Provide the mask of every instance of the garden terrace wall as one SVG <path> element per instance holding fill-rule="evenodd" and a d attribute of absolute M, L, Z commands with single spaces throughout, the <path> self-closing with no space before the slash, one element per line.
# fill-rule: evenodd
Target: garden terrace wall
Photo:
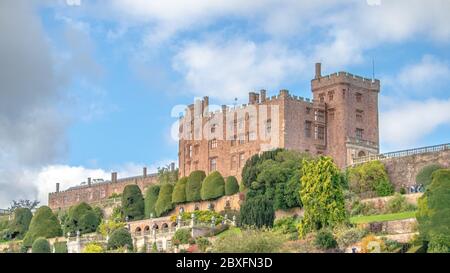
<path fill-rule="evenodd" d="M 384 209 L 388 201 L 395 197 L 393 196 L 387 196 L 385 197 L 381 197 L 366 199 L 361 200 L 361 202 L 366 204 L 370 203 L 373 204 L 376 209 Z M 417 206 L 418 199 L 424 194 L 422 193 L 416 193 L 412 194 L 407 194 L 403 195 L 408 203 Z"/>
<path fill-rule="evenodd" d="M 202 201 L 180 204 L 176 205 L 175 209 L 169 214 L 171 215 L 178 214 L 182 207 L 186 212 L 191 212 L 197 210 L 209 210 L 210 206 L 212 205 L 214 211 L 220 212 L 226 209 L 239 210 L 241 201 L 243 201 L 244 198 L 242 194 L 239 193 L 231 196 L 224 196 L 215 200 Z"/>

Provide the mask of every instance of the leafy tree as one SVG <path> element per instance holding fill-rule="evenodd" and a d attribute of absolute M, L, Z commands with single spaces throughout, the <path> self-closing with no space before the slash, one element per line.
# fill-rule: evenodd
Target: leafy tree
<path fill-rule="evenodd" d="M 173 190 L 172 197 L 172 202 L 175 204 L 183 203 L 186 202 L 186 186 L 188 179 L 187 177 L 183 177 L 177 182 Z"/>
<path fill-rule="evenodd" d="M 48 206 L 41 206 L 36 212 L 31 221 L 28 232 L 26 234 L 23 243 L 23 245 L 27 247 L 31 247 L 34 241 L 39 237 L 50 238 L 60 236 L 62 233 L 61 226 L 56 216 Z"/>
<path fill-rule="evenodd" d="M 115 230 L 111 235 L 108 241 L 107 246 L 108 249 L 117 249 L 123 247 L 127 248 L 131 250 L 133 249 L 133 243 L 131 235 L 128 230 L 124 228 L 120 228 L 120 229 Z"/>
<path fill-rule="evenodd" d="M 187 202 L 191 202 L 200 201 L 201 199 L 201 191 L 202 181 L 205 179 L 206 175 L 204 171 L 203 171 L 198 170 L 193 172 L 189 175 L 188 180 L 186 184 L 186 200 Z"/>
<path fill-rule="evenodd" d="M 47 239 L 40 237 L 41 238 L 37 238 L 32 245 L 32 253 L 51 253 L 51 247 Z"/>
<path fill-rule="evenodd" d="M 328 249 L 335 248 L 337 247 L 337 243 L 331 231 L 324 229 L 322 230 L 320 230 L 316 235 L 314 243 L 316 247 L 323 249 Z"/>
<path fill-rule="evenodd" d="M 122 205 L 123 217 L 127 218 L 130 220 L 140 220 L 144 218 L 144 200 L 140 189 L 137 185 L 133 184 L 134 185 L 127 185 L 124 189 L 122 196 Z"/>
<path fill-rule="evenodd" d="M 228 176 L 225 182 L 225 195 L 230 196 L 235 194 L 239 192 L 239 184 L 235 176 Z"/>
<path fill-rule="evenodd" d="M 29 228 L 30 223 L 33 216 L 31 210 L 28 208 L 16 208 L 14 211 L 14 217 L 12 221 L 10 222 L 8 230 L 9 236 L 7 236 L 11 239 L 19 238 L 19 239 L 24 237 Z"/>
<path fill-rule="evenodd" d="M 315 160 L 303 160 L 301 183 L 300 197 L 304 207 L 304 215 L 299 228 L 299 235 L 303 237 L 306 233 L 328 227 L 332 228 L 337 224 L 341 223 L 347 220 L 343 191 L 339 176 L 339 171 L 333 161 L 330 157 L 321 157 Z"/>
<path fill-rule="evenodd" d="M 358 194 L 364 194 L 374 192 L 379 196 L 386 196 L 390 195 L 394 193 L 394 188 L 389 179 L 385 167 L 383 163 L 379 161 L 371 161 L 352 168 L 349 168 L 347 172 L 348 178 L 348 182 L 350 190 Z"/>
<path fill-rule="evenodd" d="M 64 223 L 64 233 L 66 234 L 69 232 L 74 235 L 78 230 L 82 234 L 93 232 L 95 232 L 101 221 L 101 219 L 98 214 L 98 211 L 95 211 L 91 206 L 84 202 L 81 203 L 70 208 L 66 219 Z"/>
<path fill-rule="evenodd" d="M 208 200 L 215 199 L 221 197 L 225 194 L 225 183 L 224 179 L 221 174 L 217 171 L 215 171 L 211 173 L 204 179 L 201 189 L 201 194 L 202 200 Z"/>
<path fill-rule="evenodd" d="M 207 238 L 203 237 L 200 237 L 196 238 L 195 242 L 198 246 L 199 249 L 203 252 L 205 252 L 207 249 L 211 244 L 211 243 Z"/>
<path fill-rule="evenodd" d="M 158 199 L 160 189 L 160 185 L 151 185 L 147 190 L 145 196 L 145 218 L 151 218 L 151 216 L 156 217 L 155 205 Z"/>
<path fill-rule="evenodd" d="M 175 184 L 178 180 L 178 174 L 179 172 L 177 168 L 172 171 L 170 167 L 170 165 L 168 165 L 168 166 L 160 168 L 158 168 L 158 180 L 160 183 L 161 184 L 169 183 L 171 184 Z"/>
<path fill-rule="evenodd" d="M 267 151 L 260 155 L 258 154 L 254 155 L 248 160 L 246 162 L 242 171 L 242 182 L 241 182 L 245 187 L 249 188 L 253 182 L 255 182 L 260 170 L 258 167 L 258 165 L 266 160 L 270 159 L 274 160 L 278 152 L 282 151 L 282 149 L 276 149 L 271 151 Z"/>
<path fill-rule="evenodd" d="M 125 223 L 121 221 L 109 220 L 102 220 L 101 224 L 99 225 L 98 230 L 104 237 L 111 234 L 116 230 L 120 228 L 124 228 L 125 224 Z"/>
<path fill-rule="evenodd" d="M 442 169 L 434 172 L 432 176 L 432 182 L 428 187 L 425 193 L 418 201 L 418 211 L 416 215 L 420 235 L 425 245 L 428 245 L 430 252 L 439 252 L 450 247 L 450 169 Z"/>
<path fill-rule="evenodd" d="M 33 200 L 35 201 L 27 200 L 17 200 L 19 201 L 13 200 L 9 208 L 7 209 L 11 212 L 13 212 L 18 208 L 27 208 L 31 210 L 32 210 L 38 206 L 40 202 L 41 201 Z"/>
<path fill-rule="evenodd" d="M 431 184 L 432 180 L 432 175 L 434 171 L 441 169 L 443 169 L 443 167 L 441 165 L 437 164 L 431 164 L 424 167 L 420 170 L 416 176 L 416 180 L 415 180 L 417 184 L 422 184 L 426 187 Z"/>
<path fill-rule="evenodd" d="M 274 220 L 275 216 L 275 212 L 273 206 L 273 202 L 268 199 L 267 197 L 263 196 L 257 196 L 247 200 L 242 205 L 240 209 L 240 223 L 244 226 L 254 226 L 259 228 L 266 227 L 272 227 Z"/>
<path fill-rule="evenodd" d="M 172 198 L 173 186 L 170 184 L 166 183 L 161 186 L 159 194 L 158 199 L 155 205 L 156 216 L 160 217 L 161 216 L 167 212 L 173 209 L 173 206 L 171 198 Z"/>

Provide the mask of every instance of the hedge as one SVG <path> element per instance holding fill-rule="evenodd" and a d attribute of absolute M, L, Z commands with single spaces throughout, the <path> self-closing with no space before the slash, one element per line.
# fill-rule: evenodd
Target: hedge
<path fill-rule="evenodd" d="M 24 237 L 29 228 L 30 223 L 33 216 L 31 210 L 28 208 L 18 208 L 14 210 L 14 217 L 12 221 L 10 223 L 8 229 L 8 237 L 12 239 L 19 238 L 19 239 Z"/>
<path fill-rule="evenodd" d="M 131 250 L 133 249 L 133 243 L 131 235 L 128 230 L 124 228 L 120 228 L 120 229 L 115 230 L 111 235 L 108 241 L 107 246 L 108 249 L 117 249 L 122 247 L 126 247 Z"/>
<path fill-rule="evenodd" d="M 41 238 L 37 238 L 32 245 L 32 253 L 52 253 L 50 245 L 47 239 L 40 237 Z"/>
<path fill-rule="evenodd" d="M 177 182 L 173 190 L 172 197 L 172 202 L 175 204 L 182 203 L 186 202 L 186 186 L 188 178 L 187 177 L 183 177 Z"/>
<path fill-rule="evenodd" d="M 151 218 L 151 216 L 156 217 L 155 205 L 158 199 L 160 189 L 160 185 L 152 185 L 146 190 L 145 197 L 145 218 Z"/>
<path fill-rule="evenodd" d="M 204 171 L 203 171 L 198 170 L 193 172 L 189 175 L 188 180 L 186 186 L 186 200 L 187 202 L 191 202 L 200 201 L 201 199 L 201 189 L 202 181 L 205 179 L 206 175 Z"/>
<path fill-rule="evenodd" d="M 128 220 L 140 220 L 144 218 L 144 199 L 141 191 L 139 187 L 135 185 L 127 185 L 124 190 L 122 196 L 122 205 L 123 217 L 126 218 L 128 217 Z"/>
<path fill-rule="evenodd" d="M 202 184 L 201 190 L 201 194 L 202 200 L 208 200 L 215 199 L 221 197 L 225 194 L 225 184 L 224 179 L 220 173 L 216 171 L 215 171 L 211 173 L 205 178 L 205 179 Z"/>
<path fill-rule="evenodd" d="M 68 253 L 68 251 L 67 242 L 55 242 L 53 246 L 54 246 L 55 252 L 56 253 Z"/>
<path fill-rule="evenodd" d="M 88 233 L 96 231 L 97 228 L 101 221 L 98 211 L 94 210 L 91 206 L 84 202 L 81 203 L 70 208 L 66 219 L 64 225 L 64 232 L 65 234 L 69 232 L 75 235 L 78 230 L 82 234 Z"/>
<path fill-rule="evenodd" d="M 31 221 L 28 232 L 26 234 L 23 243 L 23 245 L 27 247 L 31 247 L 34 241 L 39 237 L 49 238 L 61 236 L 62 234 L 61 226 L 56 216 L 48 206 L 41 206 L 36 212 Z"/>
<path fill-rule="evenodd" d="M 155 209 L 157 217 L 161 216 L 165 213 L 173 209 L 172 199 L 173 185 L 167 183 L 161 186 L 159 194 L 158 199 L 155 205 Z"/>
<path fill-rule="evenodd" d="M 233 195 L 239 192 L 239 184 L 235 176 L 228 176 L 225 182 L 225 195 L 229 196 L 232 195 Z"/>

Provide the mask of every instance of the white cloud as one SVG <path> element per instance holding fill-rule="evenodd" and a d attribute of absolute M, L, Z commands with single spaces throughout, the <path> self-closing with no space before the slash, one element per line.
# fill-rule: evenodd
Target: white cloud
<path fill-rule="evenodd" d="M 282 45 L 275 43 L 256 44 L 252 41 L 237 39 L 227 41 L 220 39 L 212 39 L 204 41 L 187 43 L 173 59 L 173 68 L 184 74 L 185 79 L 189 89 L 194 95 L 201 96 L 207 95 L 229 103 L 236 97 L 242 99 L 250 91 L 261 88 L 274 88 L 290 79 L 299 77 L 305 66 L 305 60 L 302 55 Z"/>
<path fill-rule="evenodd" d="M 380 113 L 380 130 L 381 140 L 388 145 L 400 149 L 408 146 L 417 144 L 417 142 L 434 131 L 440 126 L 445 125 L 450 125 L 450 99 L 444 100 L 429 99 L 425 101 L 411 101 L 395 105 L 392 109 Z"/>

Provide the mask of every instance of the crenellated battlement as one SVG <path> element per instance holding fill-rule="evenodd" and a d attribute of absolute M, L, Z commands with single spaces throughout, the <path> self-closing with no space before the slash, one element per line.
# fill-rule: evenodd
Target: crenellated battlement
<path fill-rule="evenodd" d="M 359 76 L 343 71 L 323 76 L 319 75 L 311 81 L 312 89 L 313 91 L 321 88 L 336 84 L 342 84 L 342 83 L 351 85 L 356 87 L 368 89 L 375 91 L 380 91 L 380 80 L 376 79 L 372 80 L 373 79 L 366 78 Z"/>

